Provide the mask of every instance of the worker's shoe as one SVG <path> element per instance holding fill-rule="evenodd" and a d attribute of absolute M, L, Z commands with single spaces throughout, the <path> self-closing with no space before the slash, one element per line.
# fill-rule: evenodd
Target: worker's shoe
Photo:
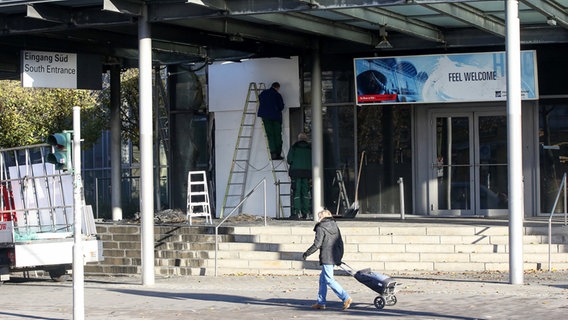
<path fill-rule="evenodd" d="M 352 302 L 352 298 L 351 297 L 349 298 L 348 299 L 344 301 L 343 306 L 343 310 L 345 310 L 349 308 Z"/>
<path fill-rule="evenodd" d="M 321 305 L 317 303 L 315 304 L 314 304 L 310 307 L 313 309 L 322 309 L 320 310 L 326 309 L 326 306 L 325 305 Z"/>
<path fill-rule="evenodd" d="M 271 156 L 272 160 L 283 160 L 284 158 L 279 154 L 274 154 Z"/>

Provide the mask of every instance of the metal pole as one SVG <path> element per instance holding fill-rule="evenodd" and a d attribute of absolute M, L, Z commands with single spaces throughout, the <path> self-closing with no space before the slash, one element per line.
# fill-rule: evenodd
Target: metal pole
<path fill-rule="evenodd" d="M 154 107 L 156 116 L 154 120 L 154 129 L 156 133 L 154 143 L 154 158 L 156 161 L 156 165 L 154 170 L 154 174 L 155 192 L 154 191 L 156 209 L 158 212 L 162 210 L 161 205 L 160 177 L 161 164 L 160 153 L 160 139 L 161 141 L 160 132 L 161 128 L 159 122 L 160 117 L 158 85 L 159 81 L 161 81 L 160 76 L 160 67 L 159 65 L 154 68 L 154 82 L 153 87 L 154 97 L 153 95 Z"/>
<path fill-rule="evenodd" d="M 98 189 L 99 185 L 99 177 L 95 178 L 95 201 L 96 211 L 95 209 L 96 215 L 97 220 L 99 217 L 99 193 Z"/>
<path fill-rule="evenodd" d="M 120 106 L 120 92 L 121 88 L 120 83 L 120 65 L 113 65 L 110 69 L 110 105 L 110 124 L 111 138 L 110 147 L 111 169 L 111 195 L 112 217 L 113 222 L 122 220 L 121 193 L 121 169 L 122 165 L 121 160 L 121 129 Z"/>
<path fill-rule="evenodd" d="M 74 231 L 73 260 L 73 320 L 84 320 L 84 265 L 82 239 L 82 215 L 83 210 L 81 193 L 82 195 L 81 168 L 81 151 L 80 142 L 81 138 L 80 117 L 80 107 L 73 107 L 73 142 L 72 153 L 73 175 L 73 185 Z"/>
<path fill-rule="evenodd" d="M 322 92 L 321 77 L 320 54 L 319 42 L 316 40 L 312 49 L 312 64 L 311 85 L 312 115 L 312 151 L 313 167 L 312 171 L 313 179 L 312 192 L 313 198 L 312 208 L 314 221 L 318 220 L 317 213 L 323 209 L 323 185 L 324 173 L 323 150 L 323 131 L 322 108 Z"/>
<path fill-rule="evenodd" d="M 148 10 L 146 4 L 142 8 L 142 15 L 139 19 L 138 27 L 139 39 L 139 70 L 140 118 L 140 163 L 141 168 L 140 183 L 141 187 L 140 196 L 141 225 L 142 247 L 142 284 L 148 286 L 155 284 L 154 263 L 154 206 L 153 202 L 154 198 L 153 189 L 154 185 L 153 180 L 153 141 L 152 112 L 152 43 L 150 35 L 150 25 L 148 21 Z"/>
<path fill-rule="evenodd" d="M 214 270 L 214 274 L 216 278 L 218 274 L 217 259 L 218 261 L 218 229 L 219 225 L 218 224 L 215 228 L 215 253 Z"/>
<path fill-rule="evenodd" d="M 562 180 L 564 183 L 564 225 L 566 225 L 568 224 L 568 220 L 566 216 L 567 212 L 566 207 L 566 174 L 565 172 L 563 178 L 562 176 Z"/>
<path fill-rule="evenodd" d="M 524 200 L 523 191 L 522 148 L 521 96 L 520 29 L 520 22 L 518 16 L 518 0 L 506 0 L 506 43 L 507 95 L 507 119 L 508 141 L 508 172 L 510 221 L 509 222 L 509 241 L 510 251 L 509 256 L 510 284 L 523 284 L 523 249 L 522 245 L 523 239 Z"/>
<path fill-rule="evenodd" d="M 281 218 L 281 212 L 280 207 L 281 209 L 280 196 L 280 180 L 279 180 L 275 183 L 276 189 L 276 210 L 275 217 L 277 218 Z"/>
<path fill-rule="evenodd" d="M 403 220 L 405 219 L 405 215 L 404 196 L 404 187 L 403 178 L 401 177 L 400 176 L 398 181 L 399 185 L 399 189 L 400 201 L 400 206 L 401 214 L 400 212 L 401 220 Z"/>
<path fill-rule="evenodd" d="M 267 226 L 267 210 L 266 189 L 266 180 L 264 179 L 262 180 L 263 184 L 263 192 L 264 210 L 264 225 Z"/>
<path fill-rule="evenodd" d="M 552 230 L 550 221 L 549 220 L 548 229 L 548 270 L 549 272 L 553 271 L 551 269 L 551 248 L 552 244 L 551 242 L 552 234 Z M 551 213 L 551 217 L 552 219 L 552 215 Z"/>

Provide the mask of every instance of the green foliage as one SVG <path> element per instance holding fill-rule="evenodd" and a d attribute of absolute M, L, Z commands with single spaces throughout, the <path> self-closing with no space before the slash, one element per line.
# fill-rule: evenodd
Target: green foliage
<path fill-rule="evenodd" d="M 5 148 L 30 145 L 40 143 L 44 143 L 47 136 L 52 133 L 72 129 L 72 106 L 80 106 L 83 112 L 91 113 L 96 101 L 93 91 L 84 90 L 58 89 L 23 88 L 19 81 L 3 80 L 0 84 L 0 130 L 2 134 L 0 138 L 0 147 Z"/>
<path fill-rule="evenodd" d="M 138 88 L 139 84 L 139 74 L 138 69 L 128 69 L 121 72 L 121 91 L 120 102 L 121 108 L 120 112 L 121 124 L 121 139 L 126 140 L 131 140 L 135 145 L 138 144 L 139 138 L 139 92 Z M 102 117 L 95 121 L 101 125 L 105 123 L 106 129 L 110 123 L 110 88 L 106 88 L 101 94 L 99 98 L 99 105 L 100 111 L 96 113 L 97 116 Z"/>
<path fill-rule="evenodd" d="M 101 131 L 110 129 L 110 88 L 106 80 L 106 87 L 101 91 L 94 91 L 71 89 L 53 89 L 23 88 L 19 81 L 0 81 L 0 143 L 0 148 L 5 148 L 43 143 L 49 134 L 72 129 L 72 106 L 81 106 L 81 136 L 84 148 L 90 148 L 101 137 Z M 123 140 L 131 140 L 136 146 L 139 142 L 139 74 L 138 69 L 128 69 L 121 72 L 121 94 L 120 101 L 121 135 Z M 163 105 L 163 101 L 160 96 L 159 103 Z"/>

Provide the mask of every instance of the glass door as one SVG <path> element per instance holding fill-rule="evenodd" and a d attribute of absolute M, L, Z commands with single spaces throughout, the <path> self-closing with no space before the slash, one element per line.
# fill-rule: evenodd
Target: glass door
<path fill-rule="evenodd" d="M 505 115 L 475 114 L 476 131 L 476 156 L 475 154 L 476 172 L 477 214 L 484 215 L 501 214 L 505 214 L 508 208 L 508 175 L 507 152 L 507 121 Z"/>
<path fill-rule="evenodd" d="M 472 147 L 473 143 L 472 134 L 473 118 L 468 114 L 454 113 L 450 115 L 444 114 L 435 114 L 434 119 L 434 153 L 432 177 L 430 187 L 430 199 L 432 214 L 472 215 L 474 206 L 473 199 L 473 191 L 471 187 L 473 180 L 473 156 Z"/>
<path fill-rule="evenodd" d="M 490 215 L 496 210 L 507 210 L 507 151 L 506 116 L 498 114 L 469 112 L 465 113 L 445 112 L 443 113 L 433 113 L 432 120 L 433 125 L 432 166 L 430 177 L 429 192 L 431 215 Z"/>

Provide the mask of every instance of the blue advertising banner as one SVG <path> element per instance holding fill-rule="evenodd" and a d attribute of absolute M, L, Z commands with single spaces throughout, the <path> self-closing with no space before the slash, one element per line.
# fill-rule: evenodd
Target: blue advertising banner
<path fill-rule="evenodd" d="M 451 54 L 439 55 L 360 58 L 354 59 L 356 94 L 356 100 L 358 105 L 377 104 L 420 103 L 468 102 L 481 101 L 505 101 L 507 96 L 506 87 L 506 57 L 505 52 L 491 52 L 486 53 Z M 521 51 L 521 92 L 523 100 L 533 100 L 538 99 L 536 56 L 536 51 Z"/>

